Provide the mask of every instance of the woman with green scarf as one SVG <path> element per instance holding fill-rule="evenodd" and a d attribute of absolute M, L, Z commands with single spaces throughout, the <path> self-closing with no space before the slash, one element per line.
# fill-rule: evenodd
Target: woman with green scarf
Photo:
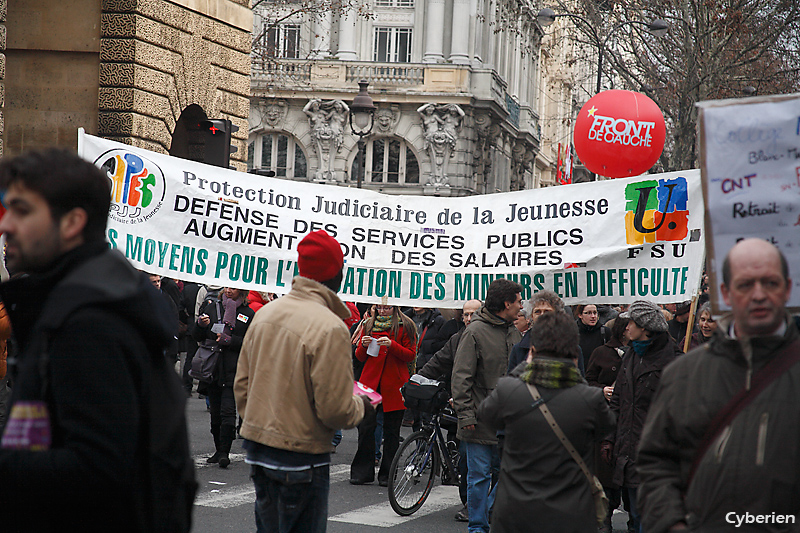
<path fill-rule="evenodd" d="M 492 532 L 555 531 L 562 533 L 596 533 L 597 525 L 594 500 L 588 479 L 553 431 L 532 397 L 528 384 L 535 385 L 553 417 L 589 468 L 593 471 L 594 449 L 593 442 L 601 439 L 614 429 L 614 416 L 603 396 L 602 389 L 589 386 L 581 376 L 577 367 L 579 336 L 577 325 L 566 313 L 555 312 L 542 315 L 531 328 L 531 350 L 527 359 L 500 381 L 495 389 L 478 408 L 478 419 L 499 430 L 505 430 L 505 441 L 491 527 Z"/>
<path fill-rule="evenodd" d="M 365 321 L 355 354 L 356 358 L 364 364 L 359 381 L 382 395 L 383 399 L 377 410 L 383 411 L 383 421 L 384 441 L 382 458 L 378 474 L 378 481 L 381 486 L 387 486 L 391 463 L 399 445 L 400 429 L 405 408 L 399 388 L 409 380 L 409 364 L 413 362 L 416 355 L 417 333 L 413 320 L 401 312 L 395 305 L 375 305 L 375 315 Z M 358 426 L 358 448 L 351 465 L 350 484 L 366 484 L 374 481 L 375 455 L 375 416 Z"/>

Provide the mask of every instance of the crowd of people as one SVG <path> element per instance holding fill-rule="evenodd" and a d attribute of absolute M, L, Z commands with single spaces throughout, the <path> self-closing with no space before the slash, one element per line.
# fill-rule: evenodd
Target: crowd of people
<path fill-rule="evenodd" d="M 189 531 L 195 486 L 183 405 L 195 392 L 207 402 L 214 451 L 206 461 L 228 469 L 232 444 L 240 437 L 256 493 L 255 522 L 257 532 L 326 531 L 331 457 L 345 429 L 357 428 L 357 448 L 350 465 L 350 484 L 387 486 L 403 426 L 424 426 L 428 415 L 407 410 L 400 389 L 415 374 L 446 383 L 458 422 L 447 438 L 459 442 L 462 507 L 455 517 L 472 533 L 529 531 L 612 532 L 612 512 L 623 505 L 631 532 L 718 531 L 746 525 L 753 531 L 798 531 L 800 476 L 797 426 L 800 348 L 797 320 L 786 309 L 792 286 L 787 260 L 775 246 L 761 239 L 743 239 L 725 256 L 720 294 L 732 313 L 716 318 L 707 297 L 663 306 L 643 299 L 617 306 L 588 302 L 570 307 L 553 291 L 542 290 L 523 301 L 524 287 L 506 278 L 490 283 L 484 301 L 468 300 L 457 310 L 343 302 L 337 294 L 343 281 L 344 258 L 340 244 L 324 230 L 308 233 L 297 246 L 299 274 L 285 296 L 227 287 L 210 287 L 136 271 L 120 253 L 109 249 L 104 239 L 110 192 L 105 175 L 70 152 L 52 150 L 0 161 L 0 181 L 6 213 L 0 221 L 9 280 L 0 285 L 0 473 L 6 531 Z M 380 393 L 380 404 L 356 390 L 354 380 Z"/>

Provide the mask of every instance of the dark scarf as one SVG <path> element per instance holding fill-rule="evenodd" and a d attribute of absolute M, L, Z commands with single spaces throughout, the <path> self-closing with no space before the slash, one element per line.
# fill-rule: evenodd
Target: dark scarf
<path fill-rule="evenodd" d="M 538 355 L 526 366 L 519 378 L 524 382 L 547 388 L 556 389 L 570 388 L 584 381 L 573 361 L 560 358 L 544 357 Z"/>
<path fill-rule="evenodd" d="M 631 345 L 635 353 L 641 357 L 642 357 L 648 349 L 652 343 L 652 339 L 648 339 L 643 341 L 631 341 Z"/>
<path fill-rule="evenodd" d="M 222 321 L 226 324 L 232 327 L 234 326 L 236 317 L 236 312 L 239 306 L 243 304 L 245 297 L 245 295 L 241 292 L 239 298 L 235 299 L 229 299 L 223 292 L 222 302 L 224 310 Z"/>

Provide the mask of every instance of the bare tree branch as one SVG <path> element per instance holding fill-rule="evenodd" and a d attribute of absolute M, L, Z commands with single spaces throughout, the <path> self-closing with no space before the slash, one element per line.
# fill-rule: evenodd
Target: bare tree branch
<path fill-rule="evenodd" d="M 668 123 L 668 140 L 660 164 L 665 171 L 696 167 L 696 103 L 703 100 L 744 96 L 743 89 L 754 86 L 759 94 L 773 94 L 800 91 L 800 3 L 793 0 L 636 0 L 614 3 L 613 10 L 602 13 L 597 12 L 598 0 L 579 0 L 580 10 L 589 18 L 599 15 L 595 21 L 604 31 L 623 21 L 636 20 L 648 22 L 658 17 L 670 23 L 670 31 L 664 38 L 656 39 L 637 27 L 629 31 L 620 31 L 614 35 L 613 50 L 608 51 L 604 79 L 621 81 L 625 87 L 637 90 L 648 86 L 647 92 L 661 108 Z M 591 34 L 583 40 L 592 40 Z"/>

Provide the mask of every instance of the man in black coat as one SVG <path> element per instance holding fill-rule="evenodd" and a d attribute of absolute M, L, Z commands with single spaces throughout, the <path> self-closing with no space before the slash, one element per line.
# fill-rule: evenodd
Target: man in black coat
<path fill-rule="evenodd" d="M 415 369 L 422 368 L 434 354 L 443 347 L 447 339 L 440 339 L 439 333 L 446 321 L 437 308 L 414 307 L 410 316 L 414 322 L 418 332 L 417 355 L 415 362 Z M 406 409 L 403 419 L 403 425 L 407 426 L 412 425 L 414 431 L 418 431 L 422 426 L 423 418 L 421 413 L 415 409 Z"/>
<path fill-rule="evenodd" d="M 647 414 L 665 366 L 674 360 L 681 352 L 668 333 L 668 326 L 660 307 L 651 302 L 641 300 L 633 302 L 627 312 L 619 316 L 629 319 L 626 332 L 631 342 L 622 359 L 621 366 L 611 398 L 610 407 L 617 416 L 617 433 L 602 443 L 601 451 L 605 462 L 614 462 L 613 483 L 628 494 L 635 532 L 642 532 L 636 496 L 639 479 L 636 469 L 636 453 Z"/>
<path fill-rule="evenodd" d="M 449 391 L 453 362 L 461 334 L 470 322 L 475 312 L 480 308 L 481 304 L 480 300 L 469 300 L 463 304 L 461 320 L 453 319 L 446 322 L 440 330 L 440 338 L 444 340 L 442 347 L 423 365 L 417 368 L 417 373 L 425 377 L 446 382 Z"/>
<path fill-rule="evenodd" d="M 542 290 L 533 295 L 530 301 L 531 307 L 531 324 L 535 323 L 543 314 L 550 312 L 565 313 L 565 306 L 562 299 L 558 295 L 552 291 L 546 290 Z M 520 342 L 513 347 L 509 356 L 508 373 L 509 373 L 528 357 L 531 343 L 531 327 L 523 336 Z M 579 369 L 583 375 L 582 357 L 578 357 Z"/>
<path fill-rule="evenodd" d="M 643 431 L 638 458 L 640 480 L 639 497 L 648 533 L 679 531 L 797 531 L 798 496 L 800 492 L 800 449 L 797 422 L 800 417 L 800 404 L 797 400 L 800 390 L 800 332 L 786 309 L 793 285 L 786 258 L 777 247 L 762 238 L 748 238 L 736 243 L 723 261 L 720 294 L 732 311 L 721 318 L 712 338 L 666 368 Z"/>
<path fill-rule="evenodd" d="M 417 368 L 421 368 L 435 353 L 443 347 L 447 339 L 440 339 L 439 334 L 440 330 L 446 321 L 438 309 L 434 309 L 415 307 L 411 316 L 417 328 L 419 338 L 416 364 Z"/>
<path fill-rule="evenodd" d="M 164 290 L 164 280 L 169 280 L 157 274 L 148 274 L 148 278 L 154 287 L 163 297 L 170 310 L 169 325 L 179 324 L 180 320 L 179 311 L 178 307 L 173 298 L 168 292 Z M 167 358 L 173 365 L 178 361 L 179 351 L 179 340 L 177 335 L 173 335 L 167 348 L 166 353 Z"/>
<path fill-rule="evenodd" d="M 6 265 L 13 274 L 26 274 L 0 285 L 0 295 L 10 315 L 20 355 L 11 370 L 14 382 L 9 419 L 0 446 L 0 499 L 3 503 L 2 531 L 71 532 L 73 531 L 176 532 L 189 531 L 194 485 L 184 411 L 185 398 L 174 370 L 169 368 L 163 351 L 178 327 L 171 322 L 166 304 L 144 275 L 134 269 L 118 251 L 110 250 L 104 236 L 111 195 L 109 179 L 98 169 L 69 151 L 52 149 L 3 160 L 0 164 L 0 188 L 7 211 L 0 222 L 0 231 L 7 236 Z M 178 463 L 177 478 L 188 469 L 190 491 L 181 490 L 172 476 L 156 476 L 152 457 L 165 449 L 169 460 Z M 153 408 L 151 389 L 168 390 L 170 403 Z M 154 503 L 154 493 L 163 499 Z"/>
<path fill-rule="evenodd" d="M 686 337 L 691 302 L 687 301 L 675 305 L 675 314 L 672 319 L 668 321 L 668 332 L 676 343 L 682 340 Z"/>

